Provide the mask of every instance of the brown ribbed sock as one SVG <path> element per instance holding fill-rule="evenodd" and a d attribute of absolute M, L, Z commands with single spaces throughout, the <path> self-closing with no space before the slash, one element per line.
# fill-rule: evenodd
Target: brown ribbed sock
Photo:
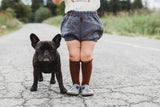
<path fill-rule="evenodd" d="M 87 62 L 82 62 L 82 85 L 86 85 L 85 84 L 89 85 L 90 80 L 92 71 L 92 60 Z"/>
<path fill-rule="evenodd" d="M 80 84 L 79 74 L 80 72 L 80 61 L 76 62 L 72 61 L 70 61 L 70 72 L 72 79 L 72 83 L 75 84 Z"/>

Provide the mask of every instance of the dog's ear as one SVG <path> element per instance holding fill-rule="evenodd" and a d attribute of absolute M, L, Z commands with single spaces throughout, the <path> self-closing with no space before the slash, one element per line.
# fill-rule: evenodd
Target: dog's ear
<path fill-rule="evenodd" d="M 31 43 L 34 49 L 37 43 L 38 41 L 39 43 L 39 38 L 34 34 L 32 33 L 30 36 Z"/>
<path fill-rule="evenodd" d="M 52 40 L 55 44 L 57 48 L 60 46 L 61 36 L 60 34 L 57 34 Z"/>

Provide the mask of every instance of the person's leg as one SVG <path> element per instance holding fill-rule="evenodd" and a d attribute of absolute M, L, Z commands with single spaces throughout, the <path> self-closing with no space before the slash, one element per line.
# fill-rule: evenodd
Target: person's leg
<path fill-rule="evenodd" d="M 89 85 L 91 75 L 92 71 L 92 56 L 96 42 L 92 41 L 82 41 L 81 44 L 81 54 L 82 68 L 82 77 L 83 75 L 82 81 L 82 85 L 86 85 L 85 84 Z"/>
<path fill-rule="evenodd" d="M 69 55 L 70 60 L 76 62 L 80 61 L 80 41 L 76 40 L 71 40 L 73 41 L 66 41 L 67 47 L 68 47 Z"/>
<path fill-rule="evenodd" d="M 70 62 L 69 60 L 70 71 L 72 79 L 73 84 L 80 84 L 79 79 L 80 65 L 80 42 L 77 40 L 74 40 L 70 41 L 66 41 L 69 53 L 69 56 L 70 60 L 69 58 Z"/>
<path fill-rule="evenodd" d="M 92 41 L 85 41 L 81 42 L 81 54 L 82 70 L 82 82 L 81 91 L 81 95 L 85 96 L 88 95 L 93 95 L 93 91 L 89 88 L 89 84 L 91 76 L 92 70 L 92 56 L 96 42 Z"/>
<path fill-rule="evenodd" d="M 73 40 L 71 41 L 66 41 L 69 53 L 69 60 L 70 60 L 69 62 L 70 72 L 72 80 L 73 85 L 67 92 L 67 94 L 74 95 L 78 95 L 80 90 L 80 80 L 79 76 L 80 70 L 80 42 L 77 40 Z"/>

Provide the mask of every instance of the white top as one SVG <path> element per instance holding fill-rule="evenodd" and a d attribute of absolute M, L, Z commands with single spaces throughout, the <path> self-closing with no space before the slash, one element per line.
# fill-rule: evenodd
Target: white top
<path fill-rule="evenodd" d="M 97 11 L 100 6 L 100 0 L 64 0 L 65 2 L 65 13 L 69 12 L 70 11 Z"/>

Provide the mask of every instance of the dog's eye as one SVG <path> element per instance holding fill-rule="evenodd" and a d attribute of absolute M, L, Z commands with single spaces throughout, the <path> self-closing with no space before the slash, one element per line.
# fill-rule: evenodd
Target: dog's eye
<path fill-rule="evenodd" d="M 36 50 L 39 52 L 37 53 L 42 53 L 44 51 L 40 50 Z"/>
<path fill-rule="evenodd" d="M 55 53 L 55 50 L 51 50 L 52 53 Z"/>

